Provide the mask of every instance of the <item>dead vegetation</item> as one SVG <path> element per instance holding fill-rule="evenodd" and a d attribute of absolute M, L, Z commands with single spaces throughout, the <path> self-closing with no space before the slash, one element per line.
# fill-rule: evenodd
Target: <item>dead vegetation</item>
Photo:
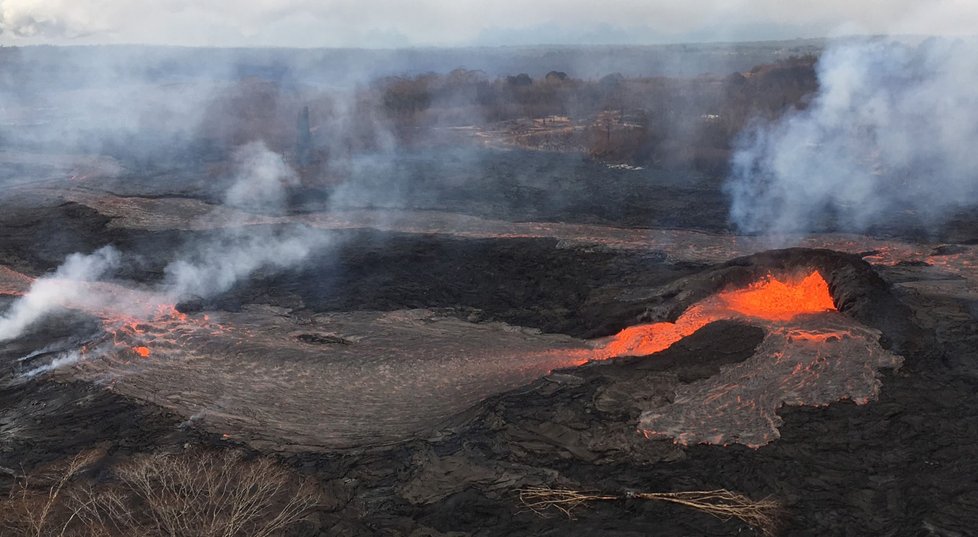
<path fill-rule="evenodd" d="M 618 501 L 634 499 L 666 502 L 681 505 L 707 513 L 723 520 L 736 519 L 745 523 L 764 535 L 771 536 L 775 535 L 780 524 L 781 506 L 776 500 L 769 498 L 754 500 L 741 494 L 724 489 L 676 492 L 632 492 L 615 494 L 546 487 L 527 487 L 519 491 L 520 500 L 529 509 L 541 515 L 545 516 L 550 509 L 554 509 L 572 518 L 574 510 L 589 503 L 605 501 Z"/>
<path fill-rule="evenodd" d="M 194 451 L 178 454 L 158 454 L 142 455 L 115 467 L 96 479 L 89 471 L 102 457 L 101 452 L 89 451 L 78 455 L 65 463 L 53 465 L 29 477 L 22 477 L 0 504 L 0 535 L 15 537 L 115 537 L 119 536 L 214 537 L 274 537 L 306 517 L 321 500 L 319 488 L 264 458 L 249 460 L 236 451 Z"/>

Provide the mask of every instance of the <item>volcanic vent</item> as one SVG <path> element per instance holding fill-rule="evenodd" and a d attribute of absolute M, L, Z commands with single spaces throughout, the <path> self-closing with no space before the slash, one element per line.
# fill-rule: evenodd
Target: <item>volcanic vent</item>
<path fill-rule="evenodd" d="M 664 350 L 680 339 L 689 335 L 710 323 L 718 320 L 742 318 L 773 322 L 791 321 L 799 316 L 814 314 L 836 310 L 826 282 L 818 271 L 813 271 L 802 278 L 787 278 L 783 281 L 771 275 L 744 288 L 723 291 L 691 306 L 674 322 L 664 322 L 630 327 L 623 330 L 598 352 L 600 357 L 610 357 L 626 355 L 646 355 Z"/>
<path fill-rule="evenodd" d="M 638 429 L 648 438 L 670 438 L 679 443 L 745 444 L 754 448 L 778 439 L 781 420 L 776 411 L 784 404 L 820 406 L 846 399 L 863 405 L 876 398 L 880 390 L 879 369 L 900 367 L 902 358 L 880 346 L 881 333 L 838 311 L 823 270 L 840 279 L 861 273 L 849 266 L 818 268 L 804 267 L 806 253 L 791 250 L 747 258 L 751 270 L 742 271 L 743 259 L 685 282 L 689 296 L 703 293 L 704 284 L 721 285 L 721 289 L 687 306 L 675 320 L 627 327 L 598 345 L 593 357 L 600 360 L 622 356 L 643 356 L 659 352 L 716 321 L 734 321 L 761 327 L 766 335 L 750 359 L 722 368 L 719 374 L 687 384 L 678 384 L 672 398 L 664 405 L 643 410 Z M 743 286 L 722 283 L 750 278 L 772 260 L 788 261 L 787 266 L 779 267 Z M 826 252 L 818 252 L 815 261 L 824 260 Z M 831 257 L 837 264 L 844 256 Z"/>

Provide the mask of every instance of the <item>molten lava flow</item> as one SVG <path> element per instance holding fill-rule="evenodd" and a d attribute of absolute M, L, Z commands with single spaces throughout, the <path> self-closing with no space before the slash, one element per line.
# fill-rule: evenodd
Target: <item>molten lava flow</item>
<path fill-rule="evenodd" d="M 667 349 L 678 341 L 714 321 L 726 319 L 749 318 L 775 322 L 788 321 L 799 315 L 836 311 L 827 283 L 818 271 L 814 271 L 797 282 L 780 280 L 770 276 L 743 289 L 724 291 L 693 305 L 673 323 L 665 322 L 630 327 L 621 331 L 604 346 L 596 351 L 598 360 L 627 355 L 648 355 Z"/>
<path fill-rule="evenodd" d="M 187 321 L 187 315 L 177 310 L 175 306 L 170 304 L 165 304 L 157 306 L 156 315 L 157 318 L 168 318 L 180 321 Z"/>
<path fill-rule="evenodd" d="M 606 345 L 598 351 L 598 359 L 604 359 L 627 355 L 648 355 L 667 349 L 675 343 L 713 321 L 723 317 L 716 316 L 704 304 L 696 304 L 688 309 L 675 323 L 665 322 L 629 327 L 620 332 Z"/>
<path fill-rule="evenodd" d="M 123 351 L 123 356 L 128 357 L 134 354 L 142 358 L 148 358 L 162 349 L 162 353 L 178 344 L 176 340 L 183 331 L 188 321 L 187 315 L 180 313 L 173 305 L 162 304 L 153 307 L 145 317 L 121 316 L 114 315 L 107 311 L 101 313 L 105 314 L 102 320 L 105 333 L 112 349 Z M 204 320 L 203 326 L 211 325 Z"/>
<path fill-rule="evenodd" d="M 785 405 L 821 406 L 845 399 L 864 405 L 878 397 L 881 384 L 878 369 L 899 367 L 904 359 L 880 347 L 880 333 L 838 313 L 801 319 L 795 324 L 771 324 L 764 339 L 748 360 L 721 368 L 720 372 L 708 378 L 678 385 L 672 402 L 643 412 L 639 422 L 639 430 L 648 438 L 671 438 L 675 443 L 684 445 L 702 443 L 726 445 L 736 443 L 756 448 L 780 438 L 779 428 L 783 422 L 777 411 Z"/>
<path fill-rule="evenodd" d="M 754 284 L 745 289 L 721 293 L 718 298 L 728 309 L 744 316 L 773 321 L 787 321 L 799 315 L 836 310 L 827 283 L 818 271 L 814 271 L 797 283 L 782 282 L 770 276 L 763 281 Z"/>

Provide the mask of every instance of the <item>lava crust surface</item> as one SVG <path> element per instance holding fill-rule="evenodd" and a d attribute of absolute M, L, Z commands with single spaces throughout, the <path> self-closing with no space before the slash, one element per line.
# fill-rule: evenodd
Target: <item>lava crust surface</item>
<path fill-rule="evenodd" d="M 728 488 L 756 498 L 772 495 L 786 507 L 783 535 L 969 535 L 978 524 L 978 502 L 972 477 L 978 474 L 978 384 L 978 231 L 965 222 L 943 236 L 951 244 L 912 237 L 823 234 L 789 241 L 803 247 L 774 250 L 761 238 L 735 236 L 721 228 L 717 185 L 658 188 L 653 206 L 593 210 L 604 187 L 611 198 L 639 203 L 624 193 L 639 181 L 585 183 L 577 174 L 568 180 L 581 196 L 544 214 L 528 209 L 544 184 L 515 191 L 512 206 L 499 211 L 492 196 L 463 204 L 454 198 L 393 208 L 329 207 L 327 194 L 310 195 L 284 214 L 272 215 L 223 207 L 214 185 L 118 175 L 79 183 L 58 179 L 20 184 L 0 194 L 0 303 L 6 308 L 72 253 L 114 244 L 134 259 L 109 279 L 83 288 L 91 295 L 113 297 L 84 312 L 71 300 L 19 337 L 0 344 L 0 484 L 9 484 L 17 470 L 68 457 L 90 445 L 106 445 L 112 459 L 195 444 L 271 454 L 325 485 L 328 499 L 295 535 L 743 535 L 747 526 L 665 504 L 633 500 L 599 504 L 568 517 L 542 518 L 519 505 L 517 489 L 542 484 L 618 492 Z M 835 310 L 799 319 L 800 326 L 736 317 L 714 319 L 650 356 L 601 355 L 606 340 L 627 327 L 676 321 L 700 301 L 763 279 L 813 272 L 825 277 Z M 296 269 L 264 270 L 213 296 L 164 302 L 165 265 L 188 244 L 206 243 L 230 228 L 258 233 L 300 230 L 329 244 Z M 142 318 L 119 314 L 134 302 L 152 303 Z M 692 209 L 705 190 L 711 192 L 709 210 L 699 215 Z M 648 220 L 638 216 L 671 206 L 685 209 Z M 784 353 L 795 342 L 804 352 Z"/>

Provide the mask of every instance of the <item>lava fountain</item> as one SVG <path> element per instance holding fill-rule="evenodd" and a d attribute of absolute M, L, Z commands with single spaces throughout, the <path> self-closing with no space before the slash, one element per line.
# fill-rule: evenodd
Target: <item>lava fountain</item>
<path fill-rule="evenodd" d="M 596 352 L 598 360 L 627 355 L 648 355 L 667 349 L 678 341 L 714 321 L 732 319 L 757 320 L 775 322 L 787 322 L 801 315 L 837 311 L 825 280 L 817 270 L 800 279 L 778 279 L 771 275 L 742 289 L 730 290 L 718 293 L 691 306 L 674 322 L 664 322 L 628 327 L 620 332 Z"/>

